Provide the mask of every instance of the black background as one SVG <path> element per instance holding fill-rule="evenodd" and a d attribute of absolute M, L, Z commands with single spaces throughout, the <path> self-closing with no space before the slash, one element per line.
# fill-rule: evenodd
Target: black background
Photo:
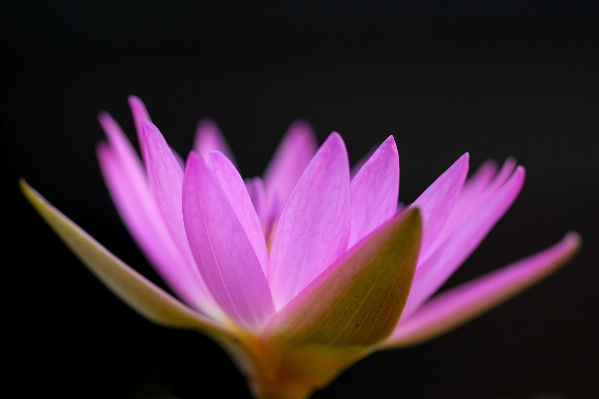
<path fill-rule="evenodd" d="M 354 366 L 313 398 L 529 398 L 546 395 L 568 398 L 599 398 L 599 232 L 599 10 L 597 2 L 557 1 L 487 1 L 476 4 L 436 1 L 404 3 L 260 1 L 178 2 L 119 1 L 108 2 L 0 2 L 2 167 L 4 207 L 4 330 L 9 332 L 3 359 L 10 369 L 5 390 L 15 385 L 23 395 L 49 393 L 63 397 L 144 398 L 250 397 L 244 381 L 221 349 L 199 333 L 166 329 L 150 324 L 117 300 L 71 254 L 28 205 L 17 188 L 21 176 L 114 253 L 155 282 L 160 282 L 121 225 L 102 180 L 94 151 L 103 136 L 95 117 L 101 109 L 110 112 L 133 138 L 133 126 L 125 98 L 131 93 L 140 97 L 170 144 L 185 157 L 199 117 L 213 116 L 226 134 L 244 176 L 260 175 L 287 126 L 298 116 L 311 121 L 321 142 L 334 129 L 343 135 L 352 161 L 357 161 L 372 145 L 394 134 L 401 158 L 401 200 L 409 204 L 462 153 L 470 151 L 472 169 L 489 157 L 501 161 L 513 154 L 527 169 L 527 181 L 517 202 L 448 284 L 447 288 L 554 244 L 570 229 L 581 233 L 585 242 L 579 256 L 563 270 L 500 308 L 445 336 L 413 348 L 377 353 Z"/>

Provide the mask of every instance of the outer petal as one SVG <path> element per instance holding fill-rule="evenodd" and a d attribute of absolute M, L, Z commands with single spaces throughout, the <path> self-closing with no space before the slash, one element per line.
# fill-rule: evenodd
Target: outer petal
<path fill-rule="evenodd" d="M 265 273 L 268 262 L 268 257 L 265 240 L 261 225 L 245 185 L 237 170 L 228 158 L 220 152 L 211 152 L 209 155 L 209 166 L 217 180 L 228 200 L 251 244 Z"/>
<path fill-rule="evenodd" d="M 273 158 L 264 172 L 263 177 L 269 206 L 275 215 L 275 218 L 279 216 L 292 190 L 316 151 L 317 145 L 313 131 L 311 127 L 307 122 L 301 121 L 296 121 L 291 125 L 281 143 L 275 153 Z"/>
<path fill-rule="evenodd" d="M 362 167 L 351 181 L 351 226 L 348 247 L 352 246 L 358 241 L 395 214 L 397 206 L 399 187 L 399 158 L 396 145 L 391 135 L 374 153 Z"/>
<path fill-rule="evenodd" d="M 273 334 L 289 340 L 336 346 L 361 346 L 368 347 L 375 344 L 389 335 L 396 325 L 408 295 L 416 266 L 420 244 L 421 226 L 420 214 L 417 208 L 412 208 L 394 218 L 378 228 L 328 268 L 282 309 L 276 315 L 268 326 L 266 334 Z"/>
<path fill-rule="evenodd" d="M 511 205 L 520 191 L 524 180 L 524 168 L 518 167 L 508 182 L 484 205 L 465 222 L 426 260 L 418 267 L 409 297 L 402 318 L 407 318 L 443 284 L 466 259 L 479 244 L 495 224 L 503 215 Z"/>
<path fill-rule="evenodd" d="M 271 373 L 253 378 L 253 383 L 261 397 L 305 398 L 313 390 L 325 385 L 347 366 L 368 354 L 374 347 L 392 331 L 396 324 L 408 292 L 418 256 L 421 227 L 420 215 L 418 209 L 411 209 L 386 223 L 356 245 L 344 256 L 332 265 L 280 311 L 266 327 L 263 352 L 270 358 L 274 368 Z"/>
<path fill-rule="evenodd" d="M 293 190 L 281 215 L 276 229 L 271 251 L 269 270 L 269 280 L 277 309 L 282 307 L 343 253 L 347 250 L 350 226 L 350 193 L 349 168 L 346 149 L 341 138 L 337 133 L 332 133 L 311 161 Z"/>
<path fill-rule="evenodd" d="M 102 143 L 97 150 L 101 169 L 113 200 L 125 224 L 142 251 L 161 276 L 179 297 L 198 310 L 205 311 L 206 300 L 198 289 L 198 273 L 188 267 L 175 245 L 167 231 L 161 216 L 151 196 L 147 182 L 136 187 L 139 182 L 131 171 L 123 166 L 123 161 L 109 145 Z"/>
<path fill-rule="evenodd" d="M 192 151 L 188 157 L 183 188 L 183 217 L 192 252 L 202 275 L 213 296 L 226 314 L 240 327 L 257 331 L 274 312 L 274 308 L 268 284 L 256 255 L 242 227 L 225 194 L 207 166 L 199 155 Z"/>
<path fill-rule="evenodd" d="M 417 207 L 421 209 L 424 224 L 420 258 L 422 260 L 427 258 L 434 249 L 433 245 L 437 236 L 442 230 L 459 195 L 467 175 L 468 167 L 469 154 L 467 153 L 461 157 L 414 201 L 411 207 Z"/>
<path fill-rule="evenodd" d="M 21 187 L 25 196 L 50 226 L 65 243 L 90 270 L 97 277 L 117 296 L 136 311 L 153 322 L 170 327 L 199 329 L 212 335 L 234 337 L 232 333 L 221 325 L 201 315 L 178 301 L 123 263 L 80 228 L 50 204 L 40 195 L 22 180 Z"/>
<path fill-rule="evenodd" d="M 484 163 L 473 177 L 466 182 L 443 230 L 437 237 L 437 244 L 442 243 L 448 236 L 477 210 L 505 183 L 512 174 L 516 166 L 515 158 L 508 158 L 503 165 L 500 171 L 495 175 L 496 168 L 495 164 L 490 162 Z"/>
<path fill-rule="evenodd" d="M 196 135 L 193 150 L 200 154 L 205 161 L 208 163 L 210 151 L 218 151 L 225 155 L 234 165 L 236 163 L 232 152 L 215 121 L 211 119 L 203 119 L 199 121 L 196 131 Z"/>
<path fill-rule="evenodd" d="M 489 310 L 512 297 L 536 283 L 566 263 L 578 251 L 581 241 L 578 233 L 569 233 L 561 242 L 542 252 L 455 288 L 434 298 L 410 317 L 401 321 L 392 335 L 385 343 L 384 347 L 395 347 L 413 345 L 431 339 L 456 327 Z"/>

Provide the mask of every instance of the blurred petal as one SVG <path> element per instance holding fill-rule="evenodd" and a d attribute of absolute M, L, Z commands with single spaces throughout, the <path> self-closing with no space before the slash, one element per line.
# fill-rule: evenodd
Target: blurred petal
<path fill-rule="evenodd" d="M 252 330 L 258 330 L 274 312 L 274 308 L 268 284 L 254 250 L 225 194 L 200 156 L 191 151 L 188 159 L 183 187 L 183 217 L 191 249 L 199 269 L 212 294 L 223 310 L 238 326 Z"/>
<path fill-rule="evenodd" d="M 269 207 L 274 209 L 275 218 L 279 216 L 293 188 L 312 158 L 316 151 L 317 143 L 311 126 L 306 121 L 296 121 L 290 127 L 276 151 L 274 156 L 264 172 L 263 176 Z"/>
<path fill-rule="evenodd" d="M 370 346 L 387 337 L 395 327 L 407 298 L 414 273 L 420 244 L 421 226 L 420 214 L 417 208 L 412 208 L 386 223 L 354 247 L 344 256 L 327 269 L 281 310 L 277 314 L 267 329 L 287 340 L 338 346 Z"/>
<path fill-rule="evenodd" d="M 261 225 L 245 185 L 236 168 L 226 156 L 219 152 L 211 152 L 209 155 L 209 164 L 214 176 L 220 185 L 241 225 L 248 238 L 264 272 L 266 272 L 266 268 L 268 263 L 268 257 L 265 240 Z"/>
<path fill-rule="evenodd" d="M 181 303 L 123 263 L 74 223 L 52 206 L 40 195 L 22 180 L 21 187 L 25 196 L 48 224 L 65 243 L 89 269 L 100 280 L 117 296 L 137 312 L 151 321 L 160 324 L 170 327 L 199 329 L 212 335 L 221 335 L 232 337 L 232 333 L 222 326 L 203 316 Z"/>
<path fill-rule="evenodd" d="M 145 162 L 145 156 L 143 148 L 142 129 L 142 122 L 151 122 L 151 119 L 147 110 L 144 104 L 138 97 L 134 96 L 129 96 L 128 99 L 129 104 L 134 120 L 135 127 L 139 143 L 142 147 L 141 151 Z"/>
<path fill-rule="evenodd" d="M 245 184 L 252 203 L 260 221 L 263 231 L 263 235 L 267 235 L 273 220 L 266 203 L 266 195 L 264 185 L 262 179 L 258 177 L 251 179 L 246 179 Z"/>
<path fill-rule="evenodd" d="M 351 226 L 348 247 L 352 247 L 357 242 L 396 213 L 399 189 L 399 160 L 396 143 L 391 135 L 374 153 L 358 172 L 351 182 Z"/>
<path fill-rule="evenodd" d="M 342 254 L 347 250 L 350 226 L 350 192 L 349 169 L 346 149 L 342 139 L 337 133 L 332 133 L 313 158 L 290 195 L 277 225 L 270 255 L 269 280 L 277 309 L 282 307 Z"/>
<path fill-rule="evenodd" d="M 205 308 L 206 299 L 197 288 L 202 282 L 198 280 L 199 273 L 188 267 L 169 235 L 157 208 L 152 199 L 147 182 L 136 187 L 136 181 L 133 173 L 123 166 L 123 161 L 107 143 L 100 144 L 97 150 L 99 161 L 104 178 L 115 205 L 125 224 L 142 251 L 160 275 L 174 292 L 187 303 L 200 311 L 207 312 Z"/>
<path fill-rule="evenodd" d="M 210 152 L 215 151 L 221 152 L 223 154 L 235 165 L 235 159 L 232 152 L 220 130 L 217 124 L 211 119 L 206 118 L 201 120 L 198 124 L 196 131 L 196 135 L 193 150 L 200 154 L 205 161 L 208 162 Z"/>
<path fill-rule="evenodd" d="M 422 213 L 423 223 L 423 233 L 420 257 L 421 261 L 427 258 L 434 249 L 432 245 L 448 218 L 453 207 L 457 200 L 467 175 L 468 169 L 469 154 L 467 153 L 462 156 L 445 172 L 420 195 L 410 206 L 420 208 Z"/>
<path fill-rule="evenodd" d="M 508 182 L 499 190 L 446 240 L 424 263 L 420 264 L 415 275 L 411 292 L 401 318 L 407 318 L 443 284 L 468 257 L 484 238 L 495 224 L 509 208 L 519 193 L 523 183 L 525 174 L 524 168 L 518 167 Z"/>
<path fill-rule="evenodd" d="M 413 345 L 431 339 L 448 331 L 474 318 L 507 300 L 536 283 L 566 263 L 579 249 L 581 242 L 579 235 L 575 233 L 569 233 L 561 242 L 542 252 L 457 287 L 434 298 L 406 320 L 402 320 L 390 338 L 383 344 L 386 348 Z"/>

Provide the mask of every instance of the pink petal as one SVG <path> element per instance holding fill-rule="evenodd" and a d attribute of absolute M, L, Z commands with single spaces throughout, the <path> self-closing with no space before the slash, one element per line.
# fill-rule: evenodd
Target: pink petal
<path fill-rule="evenodd" d="M 260 221 L 265 235 L 268 230 L 272 221 L 270 219 L 266 202 L 266 197 L 264 185 L 262 179 L 258 177 L 253 178 L 245 180 L 246 187 L 252 203 Z"/>
<path fill-rule="evenodd" d="M 218 151 L 225 155 L 234 165 L 235 163 L 235 159 L 232 152 L 218 126 L 212 119 L 203 119 L 199 121 L 196 131 L 196 135 L 193 150 L 200 154 L 205 161 L 208 162 L 210 152 L 214 151 Z"/>
<path fill-rule="evenodd" d="M 342 139 L 337 133 L 332 133 L 320 148 L 304 172 L 290 195 L 277 225 L 272 246 L 269 270 L 269 279 L 277 309 L 283 306 L 342 254 L 347 250 L 350 226 L 350 192 L 349 169 L 346 149 Z"/>
<path fill-rule="evenodd" d="M 105 112 L 98 117 L 111 145 L 101 144 L 97 151 L 103 176 L 116 207 L 126 226 L 144 254 L 173 291 L 188 304 L 207 314 L 214 313 L 208 308 L 213 301 L 204 285 L 198 272 L 185 263 L 169 235 L 163 220 L 151 194 L 146 173 L 134 149 L 116 122 Z"/>
<path fill-rule="evenodd" d="M 196 279 L 199 283 L 197 288 L 208 303 L 211 309 L 216 307 L 209 292 L 196 267 L 194 259 L 190 249 L 183 220 L 182 205 L 183 171 L 179 162 L 157 128 L 149 122 L 143 122 L 141 126 L 142 130 L 142 147 L 144 151 L 148 176 L 152 195 L 168 232 L 187 268 L 198 274 Z"/>
<path fill-rule="evenodd" d="M 264 272 L 265 272 L 268 262 L 268 257 L 265 240 L 261 224 L 244 183 L 236 168 L 226 156 L 219 152 L 211 152 L 209 155 L 209 166 L 216 180 L 220 185 L 250 242 L 256 254 Z"/>
<path fill-rule="evenodd" d="M 384 346 L 399 346 L 412 345 L 432 338 L 454 328 L 487 311 L 531 286 L 554 271 L 570 259 L 578 249 L 581 241 L 579 235 L 575 233 L 569 233 L 563 240 L 552 247 L 544 251 L 460 286 L 438 296 L 426 304 L 410 317 L 402 320 Z"/>
<path fill-rule="evenodd" d="M 279 216 L 292 190 L 316 151 L 317 145 L 313 131 L 311 127 L 307 122 L 301 121 L 296 121 L 291 125 L 282 141 L 277 149 L 273 158 L 264 172 L 263 176 L 269 208 L 273 209 L 276 218 Z"/>
<path fill-rule="evenodd" d="M 180 255 L 166 231 L 157 209 L 144 206 L 144 198 L 150 194 L 147 185 L 144 192 L 133 190 L 134 182 L 110 147 L 106 144 L 101 144 L 97 150 L 100 166 L 110 193 L 117 209 L 126 226 L 144 254 L 173 291 L 187 303 L 197 309 L 203 310 L 204 297 L 199 296 L 192 277 L 185 267 Z"/>
<path fill-rule="evenodd" d="M 459 195 L 467 175 L 468 169 L 469 154 L 467 153 L 462 156 L 445 172 L 415 200 L 411 207 L 417 207 L 421 210 L 423 221 L 423 233 L 420 256 L 420 259 L 426 259 L 434 249 L 433 245 L 437 236 L 442 230 Z"/>
<path fill-rule="evenodd" d="M 256 254 L 225 194 L 207 166 L 199 155 L 192 151 L 188 157 L 183 188 L 183 217 L 192 252 L 202 276 L 214 297 L 223 310 L 238 326 L 257 331 L 274 312 L 274 308 L 268 284 Z"/>
<path fill-rule="evenodd" d="M 133 117 L 139 143 L 142 145 L 143 143 L 142 122 L 151 122 L 151 119 L 147 110 L 144 104 L 138 97 L 134 96 L 129 96 L 128 99 L 129 104 Z M 143 149 L 142 150 L 142 156 L 146 157 L 145 156 Z"/>
<path fill-rule="evenodd" d="M 500 189 L 447 239 L 434 253 L 419 266 L 416 272 L 408 300 L 404 309 L 402 316 L 407 318 L 443 284 L 467 258 L 511 205 L 519 193 L 523 183 L 525 175 L 524 168 L 518 167 L 508 182 Z"/>
<path fill-rule="evenodd" d="M 399 160 L 396 143 L 391 135 L 374 153 L 358 172 L 351 182 L 351 226 L 348 247 L 352 246 L 361 239 L 396 213 L 399 189 Z"/>
<path fill-rule="evenodd" d="M 187 249 L 187 239 L 184 227 L 182 213 L 182 190 L 184 173 L 178 160 L 157 128 L 149 122 L 142 122 L 142 148 L 144 152 L 151 191 L 170 233 L 180 250 L 185 253 Z"/>
<path fill-rule="evenodd" d="M 466 183 L 456 203 L 451 212 L 449 219 L 445 225 L 442 232 L 438 235 L 437 244 L 442 242 L 460 225 L 467 219 L 481 206 L 504 184 L 514 171 L 516 164 L 514 158 L 508 158 L 497 175 L 495 173 L 496 167 L 494 163 L 488 162 L 482 165 L 477 173 L 470 179 Z"/>

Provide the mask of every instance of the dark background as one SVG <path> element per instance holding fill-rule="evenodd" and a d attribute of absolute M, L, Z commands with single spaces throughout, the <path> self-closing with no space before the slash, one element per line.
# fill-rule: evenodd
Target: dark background
<path fill-rule="evenodd" d="M 513 154 L 527 169 L 527 181 L 517 202 L 449 283 L 449 287 L 554 244 L 569 230 L 581 232 L 584 242 L 580 255 L 563 270 L 500 308 L 443 337 L 414 348 L 377 353 L 351 368 L 314 398 L 531 398 L 549 394 L 562 398 L 599 398 L 599 231 L 599 6 L 594 1 L 487 1 L 476 4 L 436 1 L 405 3 L 260 1 L 180 2 L 119 1 L 107 2 L 0 2 L 2 170 L 4 206 L 4 330 L 10 334 L 3 347 L 18 354 L 2 358 L 12 371 L 5 378 L 5 390 L 15 385 L 25 397 L 43 392 L 78 398 L 250 397 L 242 378 L 220 348 L 199 333 L 171 330 L 152 325 L 123 305 L 86 270 L 46 226 L 20 194 L 17 182 L 21 176 L 110 250 L 155 282 L 159 281 L 122 226 L 102 181 L 95 155 L 95 145 L 104 138 L 95 117 L 100 110 L 109 110 L 133 139 L 133 126 L 126 101 L 127 94 L 139 95 L 170 144 L 185 157 L 192 143 L 195 126 L 200 116 L 214 117 L 228 138 L 244 176 L 259 175 L 289 124 L 299 116 L 312 122 L 321 143 L 333 129 L 344 135 L 351 161 L 356 161 L 374 145 L 393 133 L 401 156 L 401 200 L 409 204 L 462 153 L 470 151 L 472 169 L 489 157 L 501 161 Z"/>

